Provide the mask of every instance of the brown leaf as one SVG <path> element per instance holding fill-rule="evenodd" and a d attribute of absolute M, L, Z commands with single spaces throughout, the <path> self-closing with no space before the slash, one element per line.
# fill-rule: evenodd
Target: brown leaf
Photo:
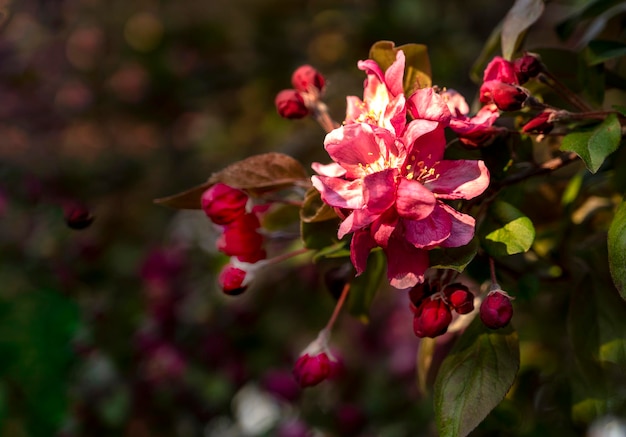
<path fill-rule="evenodd" d="M 178 209 L 201 209 L 201 196 L 209 187 L 219 182 L 223 183 L 232 187 L 244 190 L 253 195 L 260 195 L 268 192 L 285 188 L 292 185 L 308 186 L 310 182 L 305 169 L 298 161 L 284 154 L 272 152 L 267 154 L 256 155 L 234 163 L 211 176 L 207 182 L 174 195 L 153 200 L 157 204 Z"/>

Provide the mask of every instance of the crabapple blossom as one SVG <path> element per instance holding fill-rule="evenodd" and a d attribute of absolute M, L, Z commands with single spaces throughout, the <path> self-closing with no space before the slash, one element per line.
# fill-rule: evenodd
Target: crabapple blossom
<path fill-rule="evenodd" d="M 364 271 L 370 250 L 377 246 L 383 247 L 388 259 L 388 277 L 392 286 L 401 289 L 407 289 L 423 281 L 423 275 L 428 266 L 428 250 L 437 246 L 456 247 L 467 244 L 473 238 L 475 221 L 471 216 L 458 212 L 443 200 L 470 199 L 482 193 L 489 184 L 489 172 L 482 161 L 459 160 L 451 161 L 442 159 L 446 143 L 443 130 L 436 121 L 415 119 L 408 124 L 400 137 L 386 129 L 363 123 L 350 124 L 337 129 L 328 134 L 325 141 L 325 149 L 341 170 L 313 176 L 312 181 L 324 201 L 344 214 L 344 219 L 339 228 L 338 239 L 352 232 L 351 259 L 359 275 Z"/>
<path fill-rule="evenodd" d="M 328 331 L 322 330 L 318 336 L 300 355 L 294 366 L 293 371 L 294 378 L 302 388 L 316 385 L 327 379 L 331 379 L 339 374 L 341 370 L 341 364 L 338 359 L 332 354 L 328 346 Z"/>
<path fill-rule="evenodd" d="M 296 91 L 303 92 L 309 92 L 319 93 L 323 91 L 325 84 L 325 79 L 315 68 L 310 65 L 302 65 L 293 72 L 291 82 Z"/>

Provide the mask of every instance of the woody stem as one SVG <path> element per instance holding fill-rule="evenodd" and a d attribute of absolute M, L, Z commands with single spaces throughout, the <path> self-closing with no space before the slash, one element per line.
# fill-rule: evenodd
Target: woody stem
<path fill-rule="evenodd" d="M 329 333 L 332 329 L 336 320 L 347 297 L 348 296 L 351 285 L 348 281 L 344 286 L 342 290 L 341 294 L 335 306 L 333 313 L 331 317 L 326 325 L 323 330 L 324 331 Z"/>

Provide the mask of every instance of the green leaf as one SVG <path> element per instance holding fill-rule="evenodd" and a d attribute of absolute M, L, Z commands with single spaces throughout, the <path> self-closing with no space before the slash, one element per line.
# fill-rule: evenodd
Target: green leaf
<path fill-rule="evenodd" d="M 486 234 L 483 239 L 483 247 L 493 256 L 498 257 L 520 253 L 528 251 L 532 245 L 535 237 L 535 230 L 531 220 L 510 204 L 502 201 L 496 201 L 491 206 L 489 210 L 489 217 L 490 221 Z"/>
<path fill-rule="evenodd" d="M 417 373 L 417 383 L 418 387 L 422 393 L 429 393 L 430 388 L 428 384 L 432 384 L 431 375 L 432 366 L 437 344 L 437 339 L 435 338 L 426 337 L 421 339 L 420 340 L 417 355 L 416 369 Z"/>
<path fill-rule="evenodd" d="M 390 41 L 378 41 L 372 45 L 369 55 L 370 59 L 375 60 L 384 72 L 396 60 L 396 53 L 400 50 L 404 52 L 406 61 L 405 68 L 403 86 L 405 95 L 410 96 L 417 89 L 428 87 L 432 86 L 432 77 L 430 61 L 428 53 L 427 46 L 420 44 L 408 44 L 397 47 Z"/>
<path fill-rule="evenodd" d="M 573 415 L 576 421 L 587 423 L 595 418 L 608 412 L 616 413 L 626 400 L 623 392 L 620 388 L 626 384 L 626 376 L 623 371 L 626 365 L 626 304 L 611 284 L 594 274 L 594 276 L 588 275 L 572 290 L 567 322 L 568 332 L 577 366 L 577 373 L 573 379 Z"/>
<path fill-rule="evenodd" d="M 253 156 L 232 164 L 211 176 L 207 182 L 180 193 L 170 196 L 153 200 L 158 204 L 179 209 L 201 209 L 200 200 L 203 192 L 212 185 L 220 182 L 235 188 L 245 190 L 255 195 L 261 195 L 265 193 L 282 189 L 295 185 L 305 186 L 309 184 L 309 178 L 305 169 L 298 161 L 285 154 L 272 152 Z"/>
<path fill-rule="evenodd" d="M 615 41 L 593 40 L 595 41 L 590 41 L 586 49 L 585 55 L 588 65 L 595 65 L 603 63 L 608 60 L 626 55 L 626 44 L 619 41 Z"/>
<path fill-rule="evenodd" d="M 621 127 L 616 114 L 610 114 L 604 121 L 593 130 L 584 132 L 574 132 L 569 134 L 562 139 L 561 150 L 575 152 L 584 162 L 590 172 L 596 173 L 603 163 L 605 159 L 619 147 L 621 136 Z"/>
<path fill-rule="evenodd" d="M 472 261 L 477 253 L 480 244 L 478 239 L 475 236 L 467 245 L 459 247 L 449 248 L 439 248 L 429 251 L 430 263 L 430 268 L 448 269 L 452 269 L 462 273 L 468 264 Z"/>
<path fill-rule="evenodd" d="M 608 254 L 610 271 L 614 283 L 622 298 L 626 300 L 626 201 L 622 201 L 616 212 L 608 232 Z"/>
<path fill-rule="evenodd" d="M 0 373 L 12 382 L 11 386 L 19 391 L 20 405 L 27 419 L 29 435 L 36 436 L 53 436 L 67 416 L 67 383 L 69 376 L 69 366 L 73 354 L 70 348 L 70 342 L 78 324 L 78 310 L 75 304 L 65 297 L 52 291 L 24 292 L 9 298 L 0 299 L 0 366 Z"/>
<path fill-rule="evenodd" d="M 308 222 L 301 221 L 300 225 L 301 233 L 301 238 L 306 248 L 319 250 L 336 245 L 339 241 L 337 237 L 337 232 L 341 221 L 338 219 L 324 221 Z"/>
<path fill-rule="evenodd" d="M 434 389 L 434 402 L 437 427 L 441 437 L 463 437 L 469 434 L 502 400 L 514 382 L 520 364 L 518 335 L 510 325 L 498 330 L 491 330 L 485 327 L 477 316 L 459 339 L 443 362 L 437 376 Z"/>
<path fill-rule="evenodd" d="M 316 263 L 323 259 L 345 258 L 350 257 L 350 250 L 348 241 L 343 240 L 335 244 L 325 247 L 321 249 L 316 252 L 312 259 Z"/>
<path fill-rule="evenodd" d="M 385 256 L 382 250 L 373 250 L 369 256 L 366 270 L 352 281 L 350 291 L 347 302 L 348 310 L 350 313 L 364 322 L 369 322 L 369 309 L 383 278 L 386 268 Z"/>
<path fill-rule="evenodd" d="M 313 186 L 306 192 L 300 212 L 300 217 L 303 222 L 310 223 L 324 221 L 333 219 L 337 219 L 337 215 L 332 207 L 322 201 L 320 193 Z"/>
<path fill-rule="evenodd" d="M 545 6 L 543 0 L 516 0 L 513 6 L 507 14 L 502 25 L 501 42 L 503 57 L 508 60 L 511 60 L 517 48 L 522 35 L 530 26 L 536 22 L 543 13 Z"/>

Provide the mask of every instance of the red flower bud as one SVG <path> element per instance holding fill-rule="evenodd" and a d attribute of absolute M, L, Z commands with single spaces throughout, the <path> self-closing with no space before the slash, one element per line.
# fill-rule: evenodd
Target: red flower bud
<path fill-rule="evenodd" d="M 498 290 L 489 293 L 483 301 L 480 308 L 480 317 L 483 322 L 488 328 L 495 329 L 501 328 L 507 325 L 512 318 L 513 310 L 510 297 L 505 293 L 500 290 Z"/>
<path fill-rule="evenodd" d="M 95 218 L 88 209 L 84 206 L 80 204 L 76 203 L 72 203 L 64 208 L 64 215 L 65 221 L 68 227 L 75 230 L 81 230 L 86 228 L 90 226 L 93 222 Z"/>
<path fill-rule="evenodd" d="M 282 117 L 289 119 L 298 119 L 306 117 L 309 113 L 309 111 L 305 104 L 303 99 L 299 92 L 293 89 L 286 89 L 288 90 L 283 90 L 278 93 L 275 99 L 275 104 L 278 114 Z"/>
<path fill-rule="evenodd" d="M 293 371 L 293 374 L 296 380 L 301 387 L 305 387 L 314 386 L 327 379 L 331 378 L 337 374 L 340 366 L 338 362 L 330 359 L 326 353 L 322 352 L 312 356 L 307 353 L 299 357 L 295 364 Z"/>
<path fill-rule="evenodd" d="M 241 190 L 234 188 L 222 183 L 217 183 L 209 188 L 202 194 L 201 201 L 201 206 L 205 213 L 215 224 L 224 225 L 231 223 L 241 216 L 245 214 L 245 209 L 248 199 L 248 195 Z"/>
<path fill-rule="evenodd" d="M 530 132 L 534 133 L 545 134 L 549 133 L 554 127 L 553 123 L 550 119 L 554 111 L 544 111 L 529 121 L 522 127 L 522 131 L 526 133 Z"/>
<path fill-rule="evenodd" d="M 495 56 L 488 64 L 485 69 L 483 77 L 483 82 L 494 81 L 502 82 L 511 84 L 516 83 L 515 69 L 513 63 L 499 56 Z"/>
<path fill-rule="evenodd" d="M 262 248 L 263 242 L 263 236 L 256 231 L 260 226 L 259 221 L 255 214 L 248 213 L 241 216 L 231 223 L 225 226 L 223 233 L 217 242 L 218 250 L 230 256 L 235 256 L 242 261 L 252 263 L 265 258 L 265 253 Z"/>
<path fill-rule="evenodd" d="M 227 264 L 220 273 L 218 279 L 220 286 L 225 294 L 234 296 L 242 294 L 247 289 L 247 285 L 250 281 L 249 272 L 234 266 L 231 264 Z"/>
<path fill-rule="evenodd" d="M 474 310 L 474 295 L 465 285 L 458 283 L 448 285 L 444 290 L 444 293 L 449 304 L 458 314 L 467 314 Z"/>
<path fill-rule="evenodd" d="M 521 109 L 528 96 L 527 91 L 520 87 L 500 82 L 493 81 L 484 83 L 480 92 L 480 101 L 484 103 L 494 102 L 498 108 L 503 111 L 513 111 Z"/>
<path fill-rule="evenodd" d="M 316 69 L 309 65 L 303 65 L 295 70 L 291 79 L 291 83 L 296 90 L 302 92 L 310 92 L 315 90 L 320 93 L 323 89 L 325 84 L 325 79 Z"/>
<path fill-rule="evenodd" d="M 426 299 L 420 306 L 414 318 L 413 326 L 415 335 L 421 338 L 426 337 L 434 338 L 445 333 L 452 319 L 450 308 L 442 299 Z"/>
<path fill-rule="evenodd" d="M 519 58 L 514 61 L 514 67 L 516 76 L 519 84 L 523 84 L 531 78 L 533 78 L 543 71 L 543 66 L 538 56 L 536 55 L 526 53 L 523 57 Z"/>

